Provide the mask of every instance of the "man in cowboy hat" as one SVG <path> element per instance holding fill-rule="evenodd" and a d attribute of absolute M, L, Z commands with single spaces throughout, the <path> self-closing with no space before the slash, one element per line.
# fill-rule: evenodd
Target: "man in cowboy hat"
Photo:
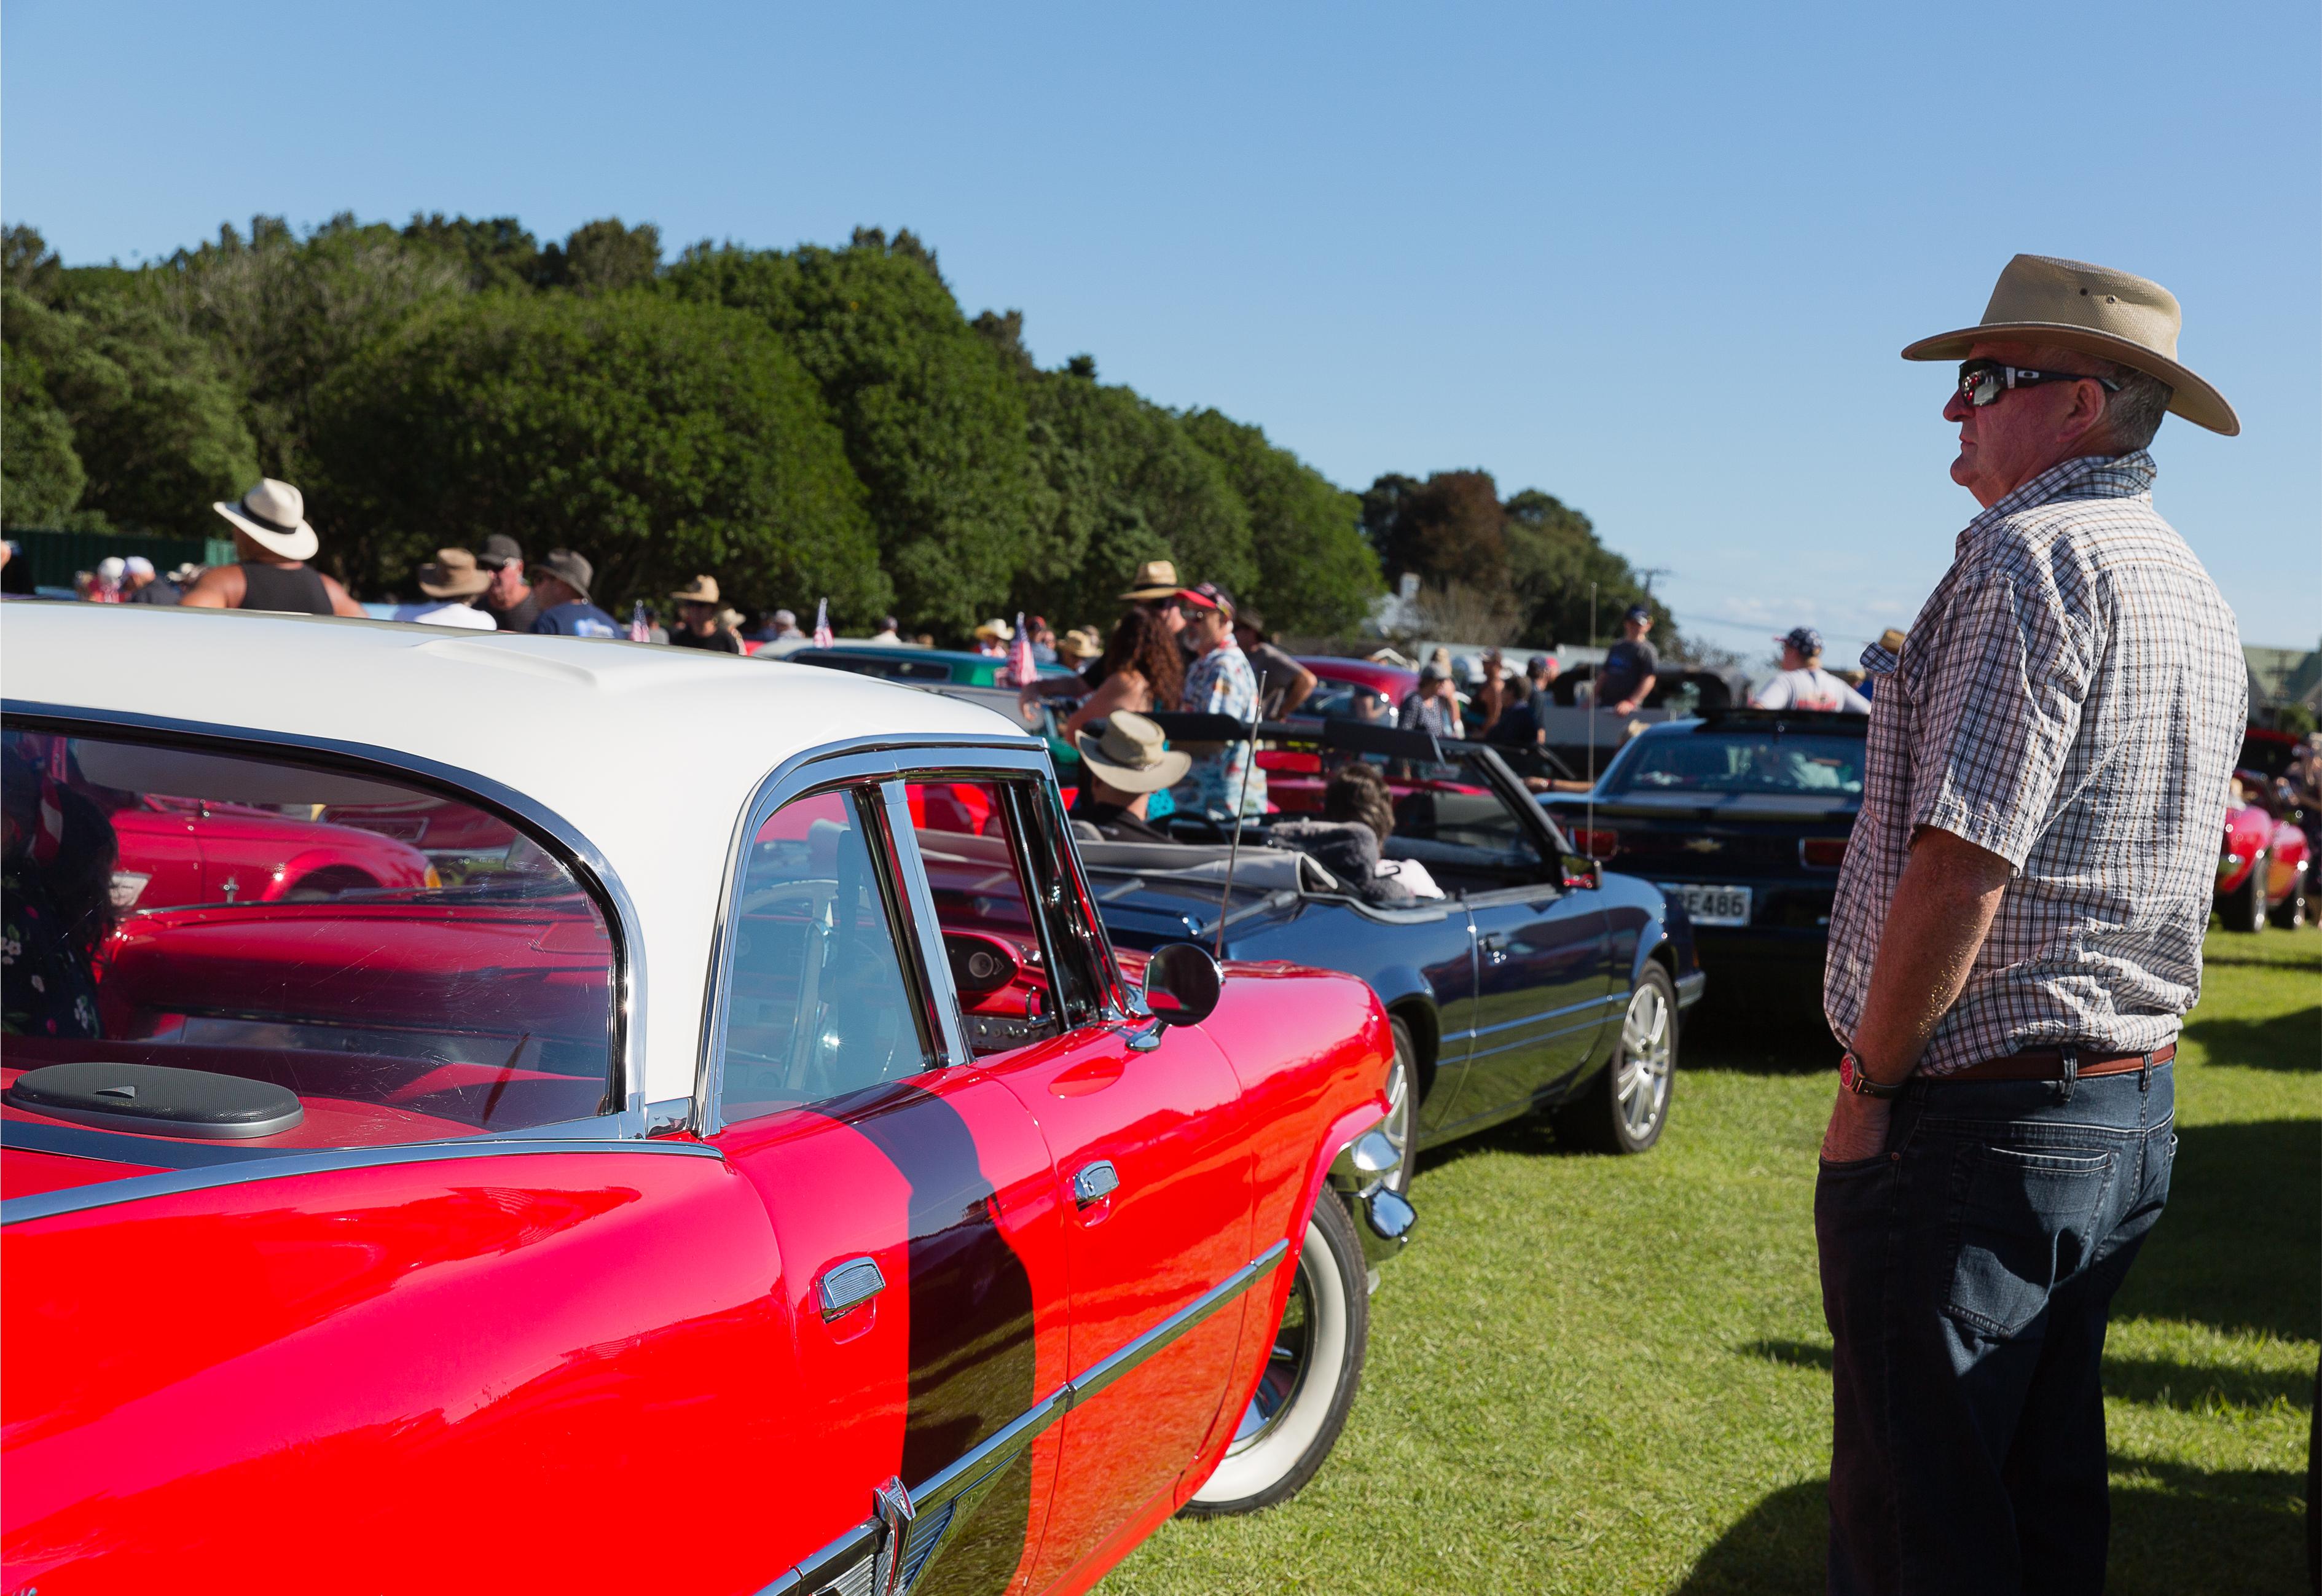
<path fill-rule="evenodd" d="M 671 593 L 679 605 L 679 625 L 671 630 L 669 641 L 672 645 L 738 654 L 745 652 L 738 634 L 730 626 L 721 624 L 721 597 L 718 585 L 713 575 L 697 575 L 690 583 Z"/>
<path fill-rule="evenodd" d="M 1159 726 L 1147 716 L 1129 711 L 1117 711 L 1103 725 L 1084 729 L 1074 739 L 1089 780 L 1072 813 L 1074 818 L 1090 822 L 1107 841 L 1167 842 L 1170 838 L 1147 823 L 1150 795 L 1184 779 L 1193 761 L 1186 752 L 1166 750 L 1166 739 Z"/>
<path fill-rule="evenodd" d="M 492 588 L 492 574 L 480 569 L 476 555 L 463 548 L 438 549 L 434 561 L 419 566 L 416 580 L 427 602 L 398 606 L 392 617 L 396 621 L 488 631 L 498 629 L 495 619 L 476 606 L 476 601 Z"/>
<path fill-rule="evenodd" d="M 304 517 L 303 494 L 294 485 L 264 478 L 235 503 L 216 502 L 212 508 L 233 526 L 239 563 L 208 569 L 184 594 L 179 603 L 189 607 L 234 608 L 361 617 L 366 613 L 338 581 L 307 565 L 318 548 L 318 537 Z"/>
<path fill-rule="evenodd" d="M 589 600 L 594 567 L 586 558 L 570 550 L 555 549 L 535 565 L 531 588 L 543 606 L 530 630 L 535 634 L 599 638 L 625 638 L 627 630 Z"/>
<path fill-rule="evenodd" d="M 1006 658 L 1010 652 L 1008 645 L 1015 635 L 1013 626 L 1003 618 L 994 617 L 976 626 L 974 634 L 977 654 L 989 658 Z"/>
<path fill-rule="evenodd" d="M 2196 996 L 2224 799 L 2243 733 L 2246 677 L 2233 615 L 2186 543 L 2153 509 L 2151 441 L 2165 412 L 2227 435 L 2239 426 L 2225 399 L 2177 360 L 2178 302 L 2156 284 L 2099 266 L 2020 255 L 2003 272 L 1981 324 L 1908 345 L 1905 359 L 1961 360 L 1943 413 L 1960 433 L 1952 475 L 1983 506 L 1899 650 L 1875 643 L 1861 658 L 1872 681 L 1866 781 L 1829 928 L 1825 1011 L 1845 1053 L 1816 1189 L 1815 1220 L 1835 1393 L 1828 1577 L 1831 1591 L 2097 1591 L 2103 1585 L 2109 1509 L 2099 1370 L 2110 1301 L 2162 1207 L 2171 1167 L 2174 1041 Z"/>

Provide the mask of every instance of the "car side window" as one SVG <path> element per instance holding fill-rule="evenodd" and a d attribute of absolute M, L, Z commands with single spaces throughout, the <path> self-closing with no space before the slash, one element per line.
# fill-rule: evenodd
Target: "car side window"
<path fill-rule="evenodd" d="M 732 950 L 727 989 L 721 1069 L 724 1117 L 732 1122 L 842 1095 L 920 1072 L 931 1066 L 930 1048 L 903 949 L 906 916 L 891 898 L 894 882 L 873 863 L 886 853 L 874 788 L 815 793 L 783 806 L 759 825 L 745 856 L 727 926 Z"/>
<path fill-rule="evenodd" d="M 1035 783 L 933 778 L 906 782 L 908 804 L 971 1050 L 981 1057 L 1050 1037 L 1097 1017 L 1099 985 L 1084 942 L 1058 935 L 1051 896 L 1059 906 L 1078 890 L 1058 867 L 1047 825 L 1040 818 L 1041 796 Z"/>
<path fill-rule="evenodd" d="M 1541 873 L 1541 856 L 1530 832 L 1497 791 L 1466 780 L 1455 781 L 1420 780 L 1395 798 L 1395 832 L 1382 850 L 1386 857 L 1419 859 L 1450 890 L 1474 892 L 1532 882 Z"/>

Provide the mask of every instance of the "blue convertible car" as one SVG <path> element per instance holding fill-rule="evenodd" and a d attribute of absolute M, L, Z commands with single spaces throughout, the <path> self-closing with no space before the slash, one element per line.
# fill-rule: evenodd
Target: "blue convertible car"
<path fill-rule="evenodd" d="M 1402 1155 L 1390 1183 L 1407 1186 L 1415 1153 L 1531 1112 L 1548 1110 L 1559 1134 L 1614 1152 L 1642 1152 L 1658 1139 L 1669 1111 L 1681 1012 L 1703 991 L 1688 923 L 1655 886 L 1581 860 L 1495 750 L 1345 720 L 1259 726 L 1263 741 L 1312 768 L 1270 772 L 1271 793 L 1289 812 L 1246 827 L 1239 853 L 1198 818 L 1174 817 L 1178 840 L 1165 844 L 1101 841 L 1084 831 L 1078 847 L 1114 943 L 1146 951 L 1176 941 L 1215 945 L 1235 960 L 1284 961 L 1359 974 L 1376 989 L 1393 1019 L 1399 1056 L 1390 1083 L 1389 1137 Z M 1419 862 L 1442 895 L 1414 898 L 1367 887 L 1312 816 L 1329 767 L 1358 757 L 1380 765 L 1394 800 L 1394 830 L 1373 856 Z M 1212 717 L 1156 716 L 1181 742 Z"/>

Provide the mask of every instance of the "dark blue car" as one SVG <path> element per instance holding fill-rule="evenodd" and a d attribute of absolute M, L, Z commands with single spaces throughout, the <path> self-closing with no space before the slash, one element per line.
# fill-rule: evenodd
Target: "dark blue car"
<path fill-rule="evenodd" d="M 1390 1081 L 1389 1138 L 1403 1155 L 1391 1183 L 1407 1186 L 1414 1153 L 1540 1109 L 1551 1113 L 1559 1134 L 1614 1152 L 1642 1152 L 1659 1137 L 1673 1089 L 1680 1011 L 1698 999 L 1703 984 L 1685 917 L 1648 881 L 1603 871 L 1578 856 L 1493 749 L 1339 721 L 1260 727 L 1275 748 L 1314 750 L 1316 765 L 1363 756 L 1385 766 L 1395 800 L 1395 829 L 1381 851 L 1385 860 L 1419 862 L 1443 895 L 1392 904 L 1320 862 L 1311 845 L 1284 843 L 1310 816 L 1281 814 L 1246 829 L 1239 856 L 1200 820 L 1176 817 L 1181 841 L 1162 844 L 1082 840 L 1078 846 L 1103 919 L 1116 944 L 1147 951 L 1175 941 L 1215 946 L 1221 911 L 1226 957 L 1282 961 L 1356 973 L 1372 985 L 1393 1019 L 1398 1055 Z M 1319 802 L 1322 772 L 1272 771 L 1272 794 L 1287 807 Z"/>
<path fill-rule="evenodd" d="M 1836 713 L 1730 710 L 1649 727 L 1622 748 L 1587 794 L 1559 793 L 1541 800 L 1583 853 L 1655 882 L 1687 907 L 1705 965 L 1718 977 L 1722 1003 L 1733 993 L 1766 994 L 1795 1008 L 1819 994 L 1836 880 L 1862 794 L 1867 717 Z"/>

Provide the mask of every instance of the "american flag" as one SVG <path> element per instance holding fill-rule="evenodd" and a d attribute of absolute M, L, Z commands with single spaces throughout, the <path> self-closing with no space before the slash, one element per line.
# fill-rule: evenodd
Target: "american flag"
<path fill-rule="evenodd" d="M 650 643 L 652 639 L 652 625 L 642 599 L 635 601 L 628 630 L 628 640 L 636 643 Z"/>
<path fill-rule="evenodd" d="M 812 634 L 812 644 L 818 649 L 827 649 L 834 646 L 835 635 L 829 622 L 827 611 L 827 598 L 824 597 L 818 600 L 817 616 Z"/>
<path fill-rule="evenodd" d="M 1032 649 L 1032 643 L 1023 611 L 1018 612 L 1015 620 L 1013 643 L 1005 669 L 1003 685 L 1020 687 L 1030 685 L 1037 678 L 1038 669 Z"/>

